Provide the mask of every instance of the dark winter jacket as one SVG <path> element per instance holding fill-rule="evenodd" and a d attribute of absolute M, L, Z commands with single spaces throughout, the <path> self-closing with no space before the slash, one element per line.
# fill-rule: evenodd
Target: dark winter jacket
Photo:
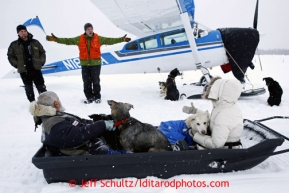
<path fill-rule="evenodd" d="M 181 140 L 185 140 L 189 146 L 191 146 L 195 144 L 195 143 L 192 138 L 189 134 L 187 130 L 188 130 L 188 127 L 186 125 L 185 120 L 175 120 L 177 121 L 173 121 L 161 122 L 160 126 L 157 128 L 161 131 L 162 131 L 169 141 L 171 145 L 175 144 L 176 142 Z"/>
<path fill-rule="evenodd" d="M 112 45 L 118 43 L 123 42 L 123 37 L 117 38 L 110 38 L 99 36 L 98 37 L 98 38 L 100 45 Z M 80 42 L 80 36 L 76 36 L 78 37 L 70 38 L 57 38 L 56 42 L 61 44 L 72 45 L 78 45 Z M 80 64 L 83 66 L 94 66 L 101 65 L 101 59 L 90 59 L 90 58 L 87 60 L 80 60 Z M 84 34 L 86 39 L 87 39 L 87 48 L 89 53 L 90 47 L 90 42 L 92 38 L 93 37 L 86 36 L 88 35 Z"/>
<path fill-rule="evenodd" d="M 42 144 L 49 146 L 61 149 L 67 148 L 71 148 L 79 146 L 85 143 L 89 140 L 91 140 L 97 137 L 105 131 L 105 123 L 102 121 L 94 122 L 90 120 L 81 119 L 75 116 L 69 115 L 65 113 L 57 112 L 56 116 L 45 116 L 41 117 L 43 126 Z"/>
<path fill-rule="evenodd" d="M 8 59 L 11 65 L 18 70 L 19 73 L 27 72 L 27 71 L 29 67 L 30 66 L 36 70 L 41 70 L 42 66 L 45 64 L 46 58 L 45 50 L 41 44 L 38 40 L 34 39 L 32 34 L 28 33 L 28 38 L 27 42 L 23 43 L 25 42 L 20 38 L 19 38 L 11 43 L 8 49 L 8 54 L 7 52 Z M 30 54 L 27 55 L 27 49 L 25 49 L 25 43 L 27 48 L 28 47 Z M 31 61 L 28 61 L 30 57 Z"/>
<path fill-rule="evenodd" d="M 104 121 L 98 121 L 94 122 L 91 120 L 82 119 L 74 115 L 62 112 L 58 112 L 53 108 L 49 106 L 39 105 L 34 102 L 30 106 L 30 112 L 35 116 L 39 115 L 39 111 L 42 116 L 40 116 L 42 123 L 42 137 L 41 142 L 47 147 L 55 153 L 67 155 L 83 155 L 88 154 L 88 148 L 89 142 L 97 138 L 105 131 L 106 127 Z"/>
<path fill-rule="evenodd" d="M 218 29 L 221 33 L 224 45 L 226 49 L 226 54 L 228 57 L 231 69 L 234 76 L 241 82 L 245 82 L 244 77 L 246 73 L 248 67 L 250 66 L 250 68 L 254 69 L 254 64 L 253 66 L 252 60 L 255 54 L 259 41 L 259 33 L 256 29 L 250 28 L 221 28 L 219 29 Z M 225 73 L 229 71 L 224 71 L 224 73 Z"/>

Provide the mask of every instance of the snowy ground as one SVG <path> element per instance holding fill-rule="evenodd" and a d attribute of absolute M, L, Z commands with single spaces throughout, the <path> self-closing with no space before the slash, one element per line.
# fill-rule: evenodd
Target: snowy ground
<path fill-rule="evenodd" d="M 0 193 L 18 193 L 23 192 L 27 193 L 52 192 L 125 192 L 130 191 L 142 193 L 155 192 L 235 192 L 283 192 L 288 189 L 289 171 L 289 153 L 272 157 L 255 167 L 249 170 L 223 174 L 182 175 L 173 177 L 169 180 L 224 181 L 228 181 L 230 186 L 226 188 L 181 188 L 177 190 L 173 188 L 143 188 L 138 186 L 134 188 L 102 188 L 98 182 L 97 187 L 86 188 L 76 187 L 72 188 L 66 183 L 47 184 L 41 171 L 32 164 L 31 159 L 41 145 L 40 139 L 41 133 L 40 127 L 35 133 L 32 117 L 28 111 L 29 105 L 23 88 L 19 87 L 22 83 L 20 79 L 0 79 L 0 116 L 0 147 L 0 165 Z M 109 113 L 110 109 L 105 100 L 111 100 L 127 102 L 135 105 L 130 114 L 141 121 L 157 125 L 162 121 L 185 119 L 186 115 L 181 110 L 184 105 L 189 105 L 191 101 L 186 99 L 176 102 L 166 101 L 159 97 L 158 81 L 164 80 L 168 74 L 135 74 L 133 75 L 101 75 L 102 95 L 103 102 L 99 104 L 83 105 L 80 100 L 84 99 L 81 76 L 53 77 L 45 77 L 47 89 L 54 91 L 58 94 L 67 111 L 85 118 L 91 113 Z M 289 56 L 261 56 L 263 69 L 261 73 L 258 61 L 254 59 L 256 67 L 255 71 L 248 70 L 250 81 L 261 87 L 265 87 L 265 83 L 261 78 L 270 76 L 277 80 L 283 88 L 283 101 L 279 107 L 271 107 L 266 104 L 268 93 L 259 96 L 238 100 L 245 119 L 255 120 L 277 115 L 289 116 L 289 88 L 287 72 L 289 61 Z M 176 79 L 177 85 L 181 93 L 192 94 L 199 92 L 201 88 L 190 86 L 189 83 L 198 81 L 201 72 L 185 72 L 182 80 L 180 76 Z M 266 121 L 270 127 L 289 137 L 288 120 Z M 0 50 L 0 60 L 1 68 L 0 77 L 11 69 L 6 59 L 6 50 Z M 211 102 L 202 100 L 192 100 L 198 108 L 211 110 Z M 218 67 L 212 70 L 212 76 L 219 75 L 225 78 L 232 78 L 231 74 L 223 75 Z M 289 148 L 289 143 L 285 141 L 277 150 Z M 161 180 L 154 177 L 148 177 L 149 180 Z M 128 180 L 137 180 L 132 177 Z M 184 82 L 188 85 L 183 86 Z"/>

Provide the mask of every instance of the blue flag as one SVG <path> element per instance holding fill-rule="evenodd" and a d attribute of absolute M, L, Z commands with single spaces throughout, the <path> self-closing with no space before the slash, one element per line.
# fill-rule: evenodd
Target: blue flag
<path fill-rule="evenodd" d="M 37 15 L 36 18 L 32 18 L 23 23 L 23 25 L 27 27 L 33 25 L 35 25 L 41 28 L 44 33 L 46 34 L 46 33 Z"/>

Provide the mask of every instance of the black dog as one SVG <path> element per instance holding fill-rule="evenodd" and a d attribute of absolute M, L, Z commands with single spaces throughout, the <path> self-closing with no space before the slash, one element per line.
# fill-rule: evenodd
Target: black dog
<path fill-rule="evenodd" d="M 111 114 L 115 123 L 114 125 L 120 132 L 120 142 L 123 148 L 130 151 L 135 152 L 133 153 L 140 152 L 153 152 L 168 151 L 172 151 L 171 146 L 168 140 L 162 132 L 155 127 L 147 123 L 143 123 L 132 117 L 130 117 L 129 111 L 133 106 L 127 103 L 116 102 L 112 100 L 109 100 L 108 103 L 111 109 Z"/>
<path fill-rule="evenodd" d="M 165 99 L 166 100 L 176 101 L 179 100 L 179 96 L 180 96 L 179 92 L 176 86 L 175 79 L 176 76 L 181 75 L 181 74 L 177 68 L 174 68 L 176 69 L 172 70 L 168 76 L 167 81 L 166 79 L 167 91 Z"/>
<path fill-rule="evenodd" d="M 120 132 L 119 130 L 114 130 L 116 131 L 104 132 L 101 136 L 101 137 L 106 143 L 108 145 L 113 149 L 116 150 L 121 150 L 123 149 L 121 145 L 119 140 Z M 94 123 L 95 121 L 104 120 L 113 120 L 113 119 L 111 115 L 99 114 L 93 114 L 88 116 L 92 119 L 93 119 Z"/>
<path fill-rule="evenodd" d="M 278 107 L 281 102 L 281 98 L 283 93 L 283 91 L 281 87 L 278 82 L 273 79 L 270 77 L 265 77 L 267 78 L 263 78 L 263 82 L 265 80 L 269 91 L 269 95 L 270 95 L 267 101 L 270 106 L 277 105 Z"/>

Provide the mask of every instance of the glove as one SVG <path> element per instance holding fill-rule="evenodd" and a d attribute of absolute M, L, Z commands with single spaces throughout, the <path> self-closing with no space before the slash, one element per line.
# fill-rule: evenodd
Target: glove
<path fill-rule="evenodd" d="M 113 126 L 114 124 L 113 120 L 108 120 L 104 121 L 105 123 L 106 129 L 109 131 L 114 131 L 116 128 Z"/>
<path fill-rule="evenodd" d="M 127 34 L 125 34 L 122 38 L 124 42 L 127 42 L 131 41 L 131 38 L 127 37 L 126 38 Z"/>
<path fill-rule="evenodd" d="M 56 42 L 57 41 L 57 37 L 52 33 L 51 32 L 51 36 L 47 35 L 46 38 L 47 41 L 55 41 Z"/>
<path fill-rule="evenodd" d="M 101 114 L 93 114 L 88 116 L 92 119 L 93 119 L 94 122 L 100 120 L 113 120 L 112 116 L 111 115 Z"/>
<path fill-rule="evenodd" d="M 182 110 L 184 113 L 191 114 L 196 114 L 197 110 L 196 106 L 195 108 L 193 102 L 191 102 L 191 106 L 192 107 L 184 106 Z"/>

